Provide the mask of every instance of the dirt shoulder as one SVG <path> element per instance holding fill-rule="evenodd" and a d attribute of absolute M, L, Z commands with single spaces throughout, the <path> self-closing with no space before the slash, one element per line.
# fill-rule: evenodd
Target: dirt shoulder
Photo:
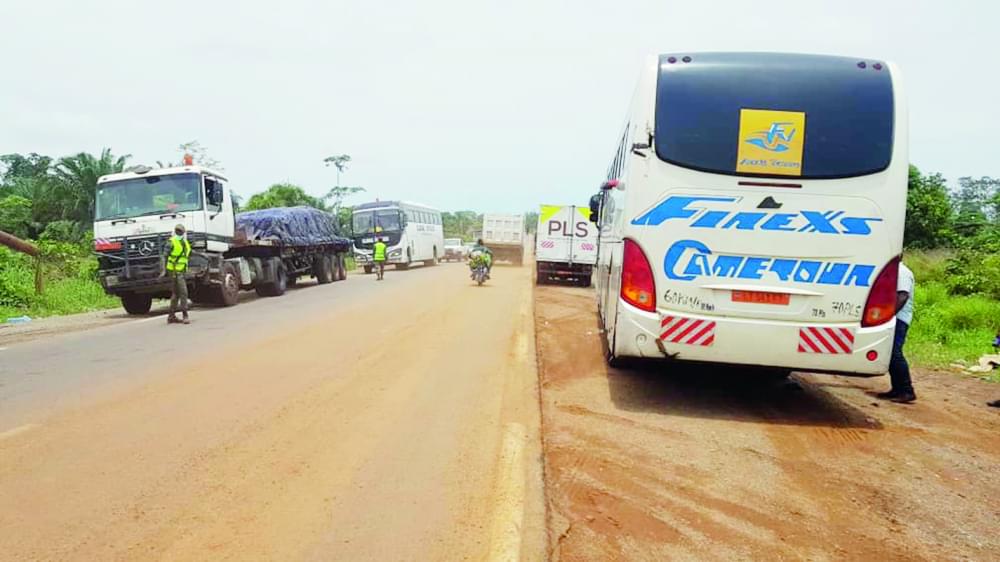
<path fill-rule="evenodd" d="M 888 387 L 887 377 L 869 379 L 803 374 L 794 376 L 791 383 L 764 379 L 736 369 L 687 369 L 667 374 L 665 365 L 611 370 L 603 360 L 592 291 L 542 286 L 535 290 L 535 318 L 542 394 L 543 438 L 553 560 L 774 559 L 869 559 L 896 560 L 991 559 L 1000 551 L 1000 502 L 1000 414 L 983 403 L 1000 396 L 1000 387 L 978 380 L 931 372 L 914 373 L 919 402 L 908 406 L 878 402 L 869 393 Z"/>

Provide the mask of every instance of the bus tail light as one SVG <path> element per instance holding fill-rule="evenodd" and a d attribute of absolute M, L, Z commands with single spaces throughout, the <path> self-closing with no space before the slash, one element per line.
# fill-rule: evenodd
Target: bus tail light
<path fill-rule="evenodd" d="M 655 312 L 656 307 L 655 286 L 653 273 L 647 258 L 637 243 L 630 239 L 624 239 L 624 245 L 621 284 L 621 297 L 630 304 L 642 310 L 649 312 Z"/>
<path fill-rule="evenodd" d="M 889 321 L 896 314 L 898 270 L 900 257 L 895 257 L 885 266 L 876 279 L 869 293 L 862 316 L 862 327 L 872 327 L 881 325 Z"/>

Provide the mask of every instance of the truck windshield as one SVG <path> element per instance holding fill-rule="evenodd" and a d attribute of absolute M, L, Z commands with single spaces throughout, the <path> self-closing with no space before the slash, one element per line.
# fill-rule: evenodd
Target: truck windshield
<path fill-rule="evenodd" d="M 401 230 L 398 210 L 378 210 L 376 211 L 370 211 L 356 212 L 353 216 L 353 227 L 355 235 L 360 235 L 374 233 L 377 226 L 379 232 L 389 232 Z"/>
<path fill-rule="evenodd" d="M 132 217 L 201 210 L 202 202 L 199 175 L 194 173 L 144 177 L 103 183 L 97 186 L 95 221 Z"/>

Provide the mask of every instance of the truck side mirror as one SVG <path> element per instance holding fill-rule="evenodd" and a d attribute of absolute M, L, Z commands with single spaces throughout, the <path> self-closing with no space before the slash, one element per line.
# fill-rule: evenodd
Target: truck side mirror
<path fill-rule="evenodd" d="M 594 223 L 598 222 L 600 207 L 603 197 L 601 193 L 592 195 L 589 202 L 590 216 L 590 221 Z"/>

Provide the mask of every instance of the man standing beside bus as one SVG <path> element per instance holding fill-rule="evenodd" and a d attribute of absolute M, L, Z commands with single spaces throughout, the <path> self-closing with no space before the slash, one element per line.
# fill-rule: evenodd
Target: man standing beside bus
<path fill-rule="evenodd" d="M 897 288 L 897 304 L 896 323 L 894 341 L 889 369 L 892 387 L 890 391 L 877 394 L 878 398 L 890 400 L 899 403 L 910 403 L 916 400 L 916 396 L 912 384 L 908 363 L 903 353 L 903 349 L 908 331 L 913 319 L 914 310 L 912 297 L 915 286 L 914 273 L 900 261 L 899 266 Z"/>
<path fill-rule="evenodd" d="M 375 265 L 377 280 L 382 280 L 384 276 L 384 269 L 386 260 L 387 246 L 382 238 L 376 238 L 373 248 L 373 261 Z"/>

